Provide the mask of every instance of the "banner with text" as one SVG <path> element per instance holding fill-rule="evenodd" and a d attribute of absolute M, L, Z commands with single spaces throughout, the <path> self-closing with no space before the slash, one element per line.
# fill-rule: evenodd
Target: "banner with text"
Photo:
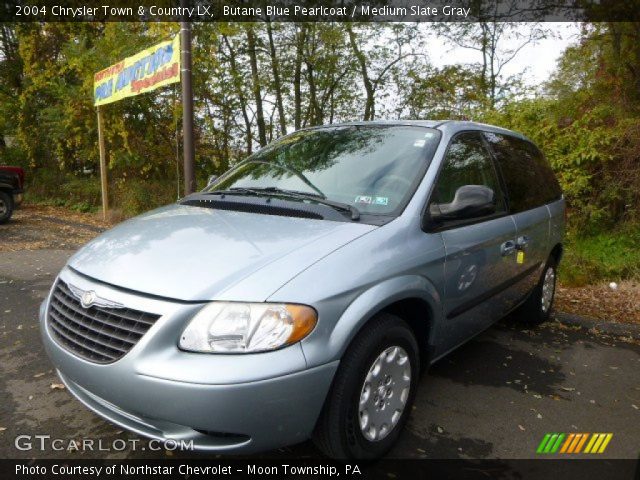
<path fill-rule="evenodd" d="M 172 40 L 166 41 L 144 50 L 94 74 L 94 105 L 99 106 L 150 91 L 163 86 L 180 81 L 180 48 L 179 35 Z"/>

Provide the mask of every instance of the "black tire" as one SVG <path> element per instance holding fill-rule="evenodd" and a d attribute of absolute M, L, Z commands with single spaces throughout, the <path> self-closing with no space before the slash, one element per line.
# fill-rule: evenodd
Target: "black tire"
<path fill-rule="evenodd" d="M 11 218 L 13 211 L 14 207 L 13 200 L 12 196 L 8 193 L 0 190 L 0 224 L 7 222 Z"/>
<path fill-rule="evenodd" d="M 527 325 L 533 326 L 538 325 L 548 320 L 552 309 L 555 296 L 557 273 L 557 262 L 552 255 L 547 261 L 537 284 L 527 300 L 521 305 L 516 313 L 518 320 Z M 543 295 L 545 279 L 549 270 L 551 270 L 553 275 L 551 300 L 547 308 L 543 308 Z"/>
<path fill-rule="evenodd" d="M 320 450 L 331 458 L 368 460 L 377 458 L 387 453 L 396 441 L 409 415 L 414 398 L 420 370 L 418 345 L 412 331 L 404 321 L 394 315 L 383 313 L 373 318 L 358 334 L 349 347 L 342 359 L 314 432 L 313 441 Z M 359 404 L 361 392 L 370 369 L 377 358 L 390 347 L 402 346 L 410 363 L 409 393 L 400 417 L 384 438 L 374 441 L 365 438 L 361 430 L 359 420 Z"/>

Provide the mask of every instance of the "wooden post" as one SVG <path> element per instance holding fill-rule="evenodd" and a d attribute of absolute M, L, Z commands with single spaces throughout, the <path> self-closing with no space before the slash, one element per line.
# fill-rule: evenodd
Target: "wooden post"
<path fill-rule="evenodd" d="M 181 71 L 182 96 L 183 110 L 183 140 L 184 184 L 184 194 L 188 195 L 194 192 L 196 187 L 195 181 L 194 164 L 194 125 L 192 81 L 191 34 L 191 25 L 184 16 L 180 26 Z M 185 9 L 189 7 L 189 0 L 180 0 L 181 7 Z"/>
<path fill-rule="evenodd" d="M 103 216 L 103 220 L 107 222 L 108 208 L 109 210 L 108 191 L 107 173 L 106 154 L 103 126 L 103 120 L 101 106 L 96 107 L 97 112 L 98 134 L 99 146 L 100 166 L 101 188 L 102 202 Z"/>

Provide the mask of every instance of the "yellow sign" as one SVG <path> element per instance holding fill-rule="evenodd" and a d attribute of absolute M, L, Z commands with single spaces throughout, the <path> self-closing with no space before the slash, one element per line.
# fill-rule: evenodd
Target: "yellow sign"
<path fill-rule="evenodd" d="M 150 91 L 163 86 L 180 81 L 180 49 L 179 36 L 176 36 L 173 40 L 162 42 L 150 48 L 146 49 L 111 66 L 99 72 L 94 75 L 94 105 L 99 106 Z"/>

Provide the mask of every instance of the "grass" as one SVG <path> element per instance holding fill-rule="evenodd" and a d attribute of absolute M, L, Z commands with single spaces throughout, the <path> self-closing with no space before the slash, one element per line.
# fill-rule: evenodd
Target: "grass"
<path fill-rule="evenodd" d="M 82 213 L 93 213 L 101 210 L 101 190 L 99 177 L 75 177 L 71 175 L 51 174 L 47 172 L 37 172 L 36 176 L 26 188 L 29 202 L 36 204 L 63 207 Z M 176 198 L 176 189 L 175 182 L 164 180 L 112 179 L 110 183 L 110 209 L 119 212 L 118 218 L 128 218 L 160 206 L 174 202 Z"/>
<path fill-rule="evenodd" d="M 559 271 L 559 278 L 561 283 L 566 286 L 582 286 L 597 283 L 603 281 L 613 281 L 617 282 L 624 279 L 640 279 L 640 224 L 630 224 L 612 231 L 602 232 L 588 236 L 568 235 L 566 244 L 565 253 Z"/>

